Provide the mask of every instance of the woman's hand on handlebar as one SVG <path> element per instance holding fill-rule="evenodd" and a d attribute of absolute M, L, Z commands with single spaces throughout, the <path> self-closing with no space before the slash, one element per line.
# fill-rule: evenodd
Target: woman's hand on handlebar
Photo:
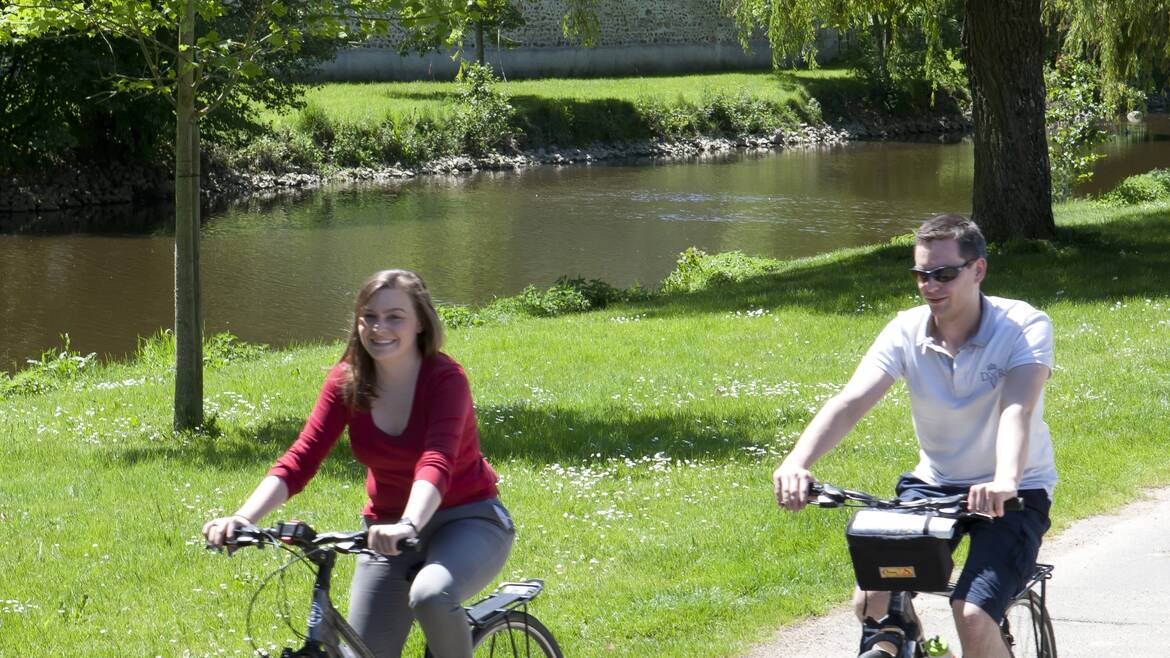
<path fill-rule="evenodd" d="M 393 524 L 381 524 L 373 525 L 369 528 L 367 536 L 367 547 L 375 552 L 392 556 L 400 554 L 399 541 L 414 538 L 418 535 L 412 526 L 404 523 L 395 523 Z"/>
<path fill-rule="evenodd" d="M 217 548 L 222 548 L 228 540 L 235 536 L 237 529 L 250 526 L 252 522 L 242 515 L 237 514 L 229 516 L 217 518 L 207 522 L 203 527 L 203 534 L 208 544 Z"/>
<path fill-rule="evenodd" d="M 799 511 L 808 503 L 810 485 L 816 482 L 810 471 L 804 468 L 782 463 L 773 473 L 774 492 L 779 506 L 792 511 Z"/>

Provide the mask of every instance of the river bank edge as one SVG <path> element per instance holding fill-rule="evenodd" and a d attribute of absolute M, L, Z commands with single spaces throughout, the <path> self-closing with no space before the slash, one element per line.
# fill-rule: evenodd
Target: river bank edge
<path fill-rule="evenodd" d="M 657 163 L 736 152 L 760 152 L 839 145 L 852 141 L 875 141 L 901 139 L 935 139 L 954 142 L 973 130 L 969 117 L 944 115 L 900 120 L 854 121 L 816 125 L 802 124 L 793 129 L 732 137 L 702 136 L 681 140 L 649 140 L 568 148 L 549 147 L 477 158 L 466 155 L 444 156 L 415 167 L 343 168 L 321 171 L 294 171 L 282 174 L 235 171 L 209 158 L 204 151 L 202 191 L 205 210 L 214 211 L 238 201 L 292 194 L 329 185 L 362 184 L 384 184 L 432 175 L 458 175 L 480 171 L 510 171 L 539 167 L 651 161 Z M 131 206 L 153 206 L 173 200 L 173 170 L 162 164 L 114 162 L 70 164 L 52 172 L 29 175 L 6 173 L 0 179 L 0 232 L 27 233 L 101 229 L 101 219 L 92 217 L 93 213 Z"/>

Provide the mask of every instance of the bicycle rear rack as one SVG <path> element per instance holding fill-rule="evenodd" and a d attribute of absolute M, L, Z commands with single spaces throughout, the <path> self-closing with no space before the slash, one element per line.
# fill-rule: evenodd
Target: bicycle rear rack
<path fill-rule="evenodd" d="M 470 622 L 477 627 L 486 626 L 502 615 L 506 614 L 517 607 L 526 606 L 528 601 L 532 600 L 543 590 L 544 584 L 543 580 L 537 579 L 531 579 L 521 582 L 503 582 L 490 595 L 465 609 Z"/>

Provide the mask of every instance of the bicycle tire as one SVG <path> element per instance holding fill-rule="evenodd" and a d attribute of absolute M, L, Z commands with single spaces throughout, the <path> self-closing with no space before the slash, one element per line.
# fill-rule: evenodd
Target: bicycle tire
<path fill-rule="evenodd" d="M 512 610 L 492 623 L 475 630 L 472 638 L 474 658 L 564 658 L 561 649 L 550 631 L 532 615 L 516 610 Z"/>
<path fill-rule="evenodd" d="M 1017 598 L 1010 602 L 1001 625 L 1001 631 L 1009 651 L 1013 658 L 1057 658 L 1054 634 L 1051 618 L 1046 612 L 1038 593 L 1029 590 L 1026 595 Z"/>

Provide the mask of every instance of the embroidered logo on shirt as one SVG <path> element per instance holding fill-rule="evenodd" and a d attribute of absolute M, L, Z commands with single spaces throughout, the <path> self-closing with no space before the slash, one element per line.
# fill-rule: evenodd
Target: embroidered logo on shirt
<path fill-rule="evenodd" d="M 1007 375 L 1006 371 L 1000 368 L 996 364 L 992 363 L 979 375 L 981 380 L 989 383 L 992 389 L 996 388 L 1000 379 Z"/>

